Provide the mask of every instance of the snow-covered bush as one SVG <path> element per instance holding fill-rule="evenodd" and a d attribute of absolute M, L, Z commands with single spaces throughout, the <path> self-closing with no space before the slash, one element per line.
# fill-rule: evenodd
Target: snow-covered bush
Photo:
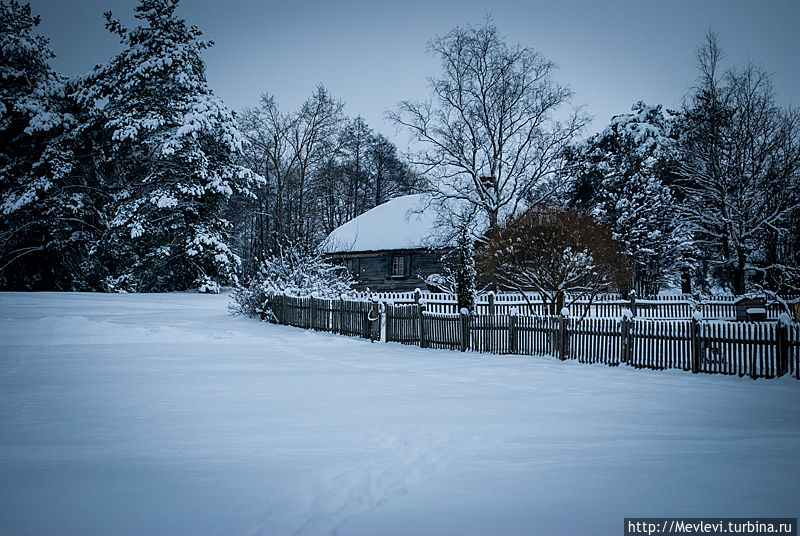
<path fill-rule="evenodd" d="M 547 207 L 533 207 L 487 234 L 486 243 L 478 252 L 477 267 L 482 280 L 496 283 L 500 288 L 517 291 L 524 297 L 528 291 L 538 292 L 553 315 L 580 299 L 590 302 L 599 293 L 623 289 L 630 280 L 629 269 L 622 245 L 614 239 L 610 230 L 589 216 L 573 210 Z"/>
<path fill-rule="evenodd" d="M 302 296 L 313 296 L 319 298 L 338 298 L 343 294 L 353 293 L 351 288 L 352 280 L 348 272 L 344 267 L 335 265 L 325 261 L 320 252 L 311 250 L 295 245 L 289 245 L 262 263 L 256 275 L 248 284 L 236 288 L 232 294 L 233 302 L 230 306 L 231 313 L 266 318 L 274 317 L 269 305 L 270 299 L 276 295 Z"/>
<path fill-rule="evenodd" d="M 448 266 L 443 266 L 443 273 L 435 273 L 427 275 L 424 280 L 429 290 L 455 295 L 456 293 L 456 284 L 454 275 Z"/>
<path fill-rule="evenodd" d="M 198 286 L 198 290 L 200 293 L 217 294 L 221 291 L 221 287 L 218 282 L 207 276 L 206 276 L 200 280 L 200 285 Z"/>

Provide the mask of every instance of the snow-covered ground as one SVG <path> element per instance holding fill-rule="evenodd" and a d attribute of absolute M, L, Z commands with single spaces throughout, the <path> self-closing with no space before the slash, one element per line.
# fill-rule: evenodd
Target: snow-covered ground
<path fill-rule="evenodd" d="M 89 535 L 241 535 L 621 534 L 624 516 L 797 516 L 800 502 L 800 382 L 787 378 L 771 381 L 606 367 L 540 358 L 502 357 L 402 347 L 272 325 L 226 314 L 226 297 L 191 294 L 145 295 L 41 294 L 0 294 L 0 534 Z"/>

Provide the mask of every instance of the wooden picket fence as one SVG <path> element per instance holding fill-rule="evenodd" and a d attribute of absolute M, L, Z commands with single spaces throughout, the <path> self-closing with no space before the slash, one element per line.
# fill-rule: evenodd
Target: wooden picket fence
<path fill-rule="evenodd" d="M 381 308 L 384 312 L 385 341 L 430 348 L 498 354 L 549 356 L 611 366 L 623 365 L 654 370 L 677 369 L 694 372 L 770 378 L 791 374 L 800 381 L 800 323 L 710 321 L 642 318 L 576 317 L 566 315 L 472 314 L 429 311 L 425 304 L 396 305 L 356 299 L 326 299 L 278 295 L 267 299 L 268 319 L 280 324 L 376 340 L 381 336 Z"/>
<path fill-rule="evenodd" d="M 371 302 L 360 300 L 333 299 L 322 299 L 310 297 L 294 297 L 283 295 L 276 295 L 268 299 L 267 306 L 274 316 L 269 319 L 279 324 L 370 339 L 371 335 L 372 319 L 369 314 L 375 305 Z"/>
<path fill-rule="evenodd" d="M 695 372 L 769 378 L 790 374 L 800 380 L 800 324 L 787 325 L 777 322 L 739 322 L 684 320 L 656 320 L 644 318 L 607 318 L 497 314 L 487 315 L 428 312 L 424 305 L 386 305 L 385 314 L 386 322 L 385 341 L 431 348 L 501 354 L 532 355 L 553 355 L 563 360 L 574 359 L 584 363 L 598 363 L 614 366 L 624 364 L 632 367 L 658 370 L 677 369 Z"/>
<path fill-rule="evenodd" d="M 566 303 L 570 316 L 585 316 L 601 318 L 621 318 L 626 310 L 633 312 L 634 316 L 642 318 L 665 319 L 690 319 L 696 311 L 702 314 L 704 319 L 731 320 L 735 318 L 735 297 L 717 297 L 713 299 L 695 301 L 690 295 L 662 295 L 638 298 L 634 295 L 625 300 L 619 294 L 600 294 L 591 300 L 567 298 Z M 538 294 L 529 294 L 524 297 L 518 293 L 485 293 L 476 297 L 475 312 L 479 315 L 513 314 L 541 316 L 553 314 L 548 303 L 544 302 Z M 412 292 L 392 292 L 364 294 L 363 299 L 371 298 L 394 305 L 408 305 L 424 303 L 428 312 L 458 314 L 457 299 L 452 294 L 416 291 Z M 767 302 L 765 306 L 768 319 L 776 319 L 783 311 L 783 306 L 776 302 Z M 800 303 L 798 296 L 786 296 L 785 301 L 790 304 Z"/>

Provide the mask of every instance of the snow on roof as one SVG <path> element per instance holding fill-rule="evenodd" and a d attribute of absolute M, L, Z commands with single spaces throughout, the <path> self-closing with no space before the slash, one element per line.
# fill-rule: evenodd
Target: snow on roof
<path fill-rule="evenodd" d="M 437 215 L 434 207 L 430 205 L 428 196 L 424 194 L 413 194 L 392 199 L 368 211 L 338 227 L 329 235 L 322 246 L 325 253 L 331 253 L 424 248 L 434 246 Z"/>

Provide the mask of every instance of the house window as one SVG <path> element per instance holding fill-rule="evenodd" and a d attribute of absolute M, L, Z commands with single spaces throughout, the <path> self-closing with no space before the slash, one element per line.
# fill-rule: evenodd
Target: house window
<path fill-rule="evenodd" d="M 393 256 L 392 271 L 391 275 L 394 277 L 405 277 L 405 256 L 397 255 Z"/>
<path fill-rule="evenodd" d="M 350 274 L 355 277 L 359 277 L 360 267 L 360 258 L 349 258 L 344 260 L 344 265 Z"/>

